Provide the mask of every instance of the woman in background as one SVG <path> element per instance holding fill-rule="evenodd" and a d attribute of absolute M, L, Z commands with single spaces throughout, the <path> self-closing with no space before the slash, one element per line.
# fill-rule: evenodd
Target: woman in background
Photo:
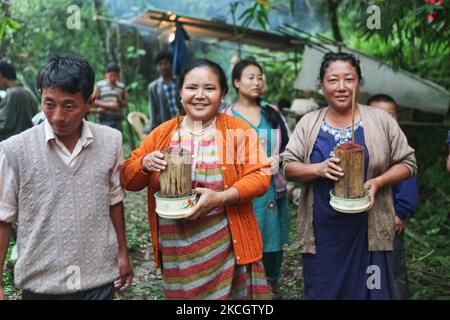
<path fill-rule="evenodd" d="M 278 108 L 261 99 L 260 95 L 264 87 L 263 68 L 251 58 L 237 62 L 232 71 L 232 84 L 238 94 L 238 101 L 226 108 L 224 112 L 244 120 L 258 133 L 259 140 L 271 162 L 271 172 L 273 176 L 269 189 L 265 194 L 253 200 L 253 207 L 263 239 L 263 262 L 268 282 L 271 288 L 272 299 L 282 299 L 279 284 L 283 255 L 283 246 L 289 242 L 289 223 L 286 181 L 279 169 L 280 155 L 284 150 L 289 138 L 289 131 L 285 120 Z"/>

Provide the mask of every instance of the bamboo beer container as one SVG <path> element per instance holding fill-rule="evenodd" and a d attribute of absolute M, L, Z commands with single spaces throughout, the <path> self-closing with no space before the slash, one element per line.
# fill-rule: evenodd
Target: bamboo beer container
<path fill-rule="evenodd" d="M 336 147 L 335 152 L 335 156 L 340 159 L 339 167 L 340 165 L 342 167 L 344 174 L 335 184 L 335 190 L 336 196 L 349 199 L 361 198 L 365 195 L 364 182 L 364 150 L 360 145 L 349 142 L 346 142 Z"/>
<path fill-rule="evenodd" d="M 166 170 L 162 171 L 159 177 L 160 189 L 159 196 L 162 198 L 181 198 L 193 195 L 192 186 L 192 179 L 191 175 L 192 163 L 191 158 L 192 154 L 188 150 L 181 147 L 181 136 L 180 132 L 181 122 L 179 111 L 177 108 L 176 120 L 177 118 L 178 145 L 162 152 L 167 163 Z"/>
<path fill-rule="evenodd" d="M 191 153 L 185 149 L 178 147 L 174 147 L 162 152 L 164 155 L 164 160 L 167 161 L 167 169 L 161 172 L 159 177 L 160 189 L 160 196 L 163 198 L 180 198 L 192 195 L 191 163 Z"/>
<path fill-rule="evenodd" d="M 365 194 L 364 183 L 364 151 L 363 147 L 355 143 L 354 129 L 355 119 L 355 108 L 356 88 L 354 86 L 352 96 L 352 142 L 346 142 L 336 147 L 335 152 L 335 156 L 341 160 L 339 164 L 343 170 L 344 174 L 335 184 L 335 193 L 337 197 L 352 199 L 362 198 Z"/>

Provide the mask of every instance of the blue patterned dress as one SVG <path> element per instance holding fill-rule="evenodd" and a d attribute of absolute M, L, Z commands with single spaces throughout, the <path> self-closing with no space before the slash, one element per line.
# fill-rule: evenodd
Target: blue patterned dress
<path fill-rule="evenodd" d="M 303 269 L 305 285 L 305 299 L 391 299 L 393 294 L 392 251 L 384 251 L 368 252 L 368 212 L 357 214 L 345 214 L 334 211 L 329 203 L 330 199 L 329 192 L 334 186 L 334 182 L 324 178 L 314 180 L 314 195 L 313 224 L 317 254 L 303 254 Z M 333 156 L 335 147 L 340 144 L 351 140 L 351 126 L 343 130 L 334 128 L 327 124 L 324 119 L 310 158 L 311 163 L 319 163 Z M 355 142 L 365 148 L 364 133 L 362 121 L 358 121 L 355 125 Z M 365 181 L 369 162 L 367 150 L 365 156 Z"/>
<path fill-rule="evenodd" d="M 263 242 L 263 259 L 268 281 L 278 280 L 281 276 L 281 270 L 283 250 L 283 246 L 289 242 L 289 213 L 287 195 L 277 199 L 276 186 L 272 178 L 268 191 L 263 195 L 252 200 L 253 210 L 257 219 Z M 267 155 L 271 155 L 276 143 L 276 137 L 273 133 L 272 126 L 266 117 L 261 113 L 260 123 L 256 127 L 243 116 L 238 111 L 232 110 L 233 115 L 242 119 L 248 123 L 258 134 L 259 140 Z"/>

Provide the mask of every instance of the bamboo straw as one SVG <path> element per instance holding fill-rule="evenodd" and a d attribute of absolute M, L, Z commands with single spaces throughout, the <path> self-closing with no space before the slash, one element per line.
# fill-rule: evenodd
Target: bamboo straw
<path fill-rule="evenodd" d="M 180 129 L 181 125 L 180 120 L 180 115 L 178 107 L 176 111 L 177 124 L 178 140 L 179 147 L 181 148 L 181 134 Z"/>
<path fill-rule="evenodd" d="M 353 89 L 352 98 L 352 144 L 356 143 L 355 142 L 355 138 L 354 134 L 355 128 L 354 130 L 355 118 L 355 106 L 356 88 L 356 84 Z"/>

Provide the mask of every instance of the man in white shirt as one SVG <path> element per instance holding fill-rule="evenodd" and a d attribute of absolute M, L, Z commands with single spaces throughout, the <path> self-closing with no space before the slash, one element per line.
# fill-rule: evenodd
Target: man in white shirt
<path fill-rule="evenodd" d="M 74 55 L 65 55 L 51 58 L 39 73 L 37 86 L 41 94 L 41 102 L 46 118 L 43 123 L 5 141 L 0 144 L 0 241 L 0 299 L 5 299 L 2 287 L 3 268 L 11 231 L 11 223 L 17 220 L 18 258 L 15 267 L 15 283 L 22 291 L 22 299 L 113 299 L 115 290 L 123 291 L 130 286 L 133 274 L 128 255 L 123 207 L 124 192 L 120 183 L 119 174 L 123 162 L 122 137 L 118 130 L 84 121 L 84 116 L 95 100 L 93 93 L 95 74 L 88 62 Z"/>

